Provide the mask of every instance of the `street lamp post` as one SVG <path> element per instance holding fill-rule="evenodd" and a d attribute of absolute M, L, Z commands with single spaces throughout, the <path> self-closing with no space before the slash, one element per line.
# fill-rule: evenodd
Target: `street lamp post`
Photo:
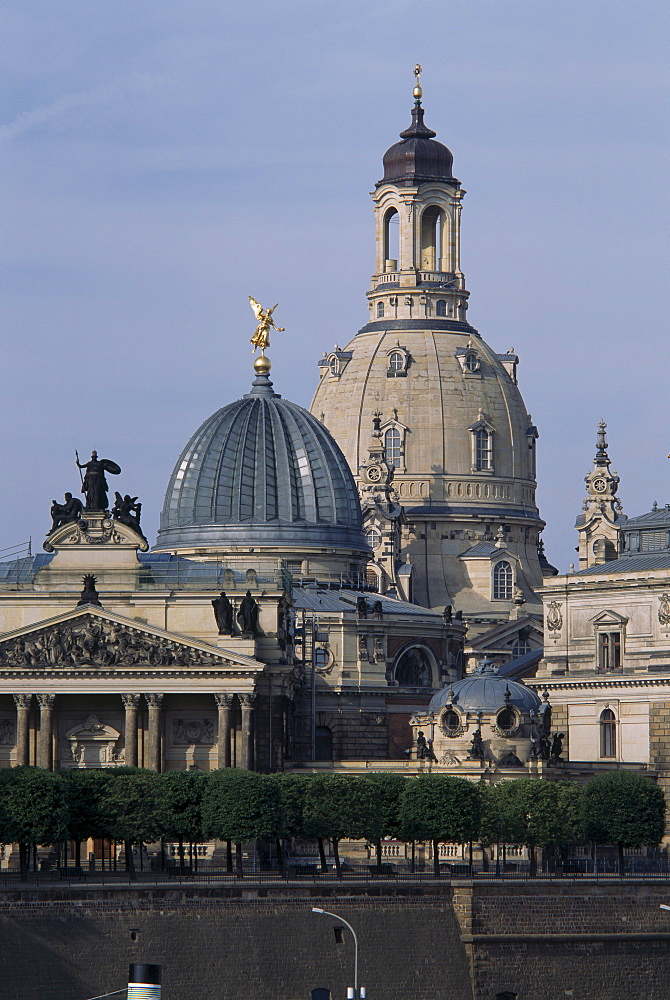
<path fill-rule="evenodd" d="M 348 987 L 347 994 L 348 1000 L 364 1000 L 366 993 L 364 988 L 361 989 L 359 995 L 358 980 L 358 941 L 356 933 L 350 923 L 340 915 L 334 913 L 317 907 L 312 907 L 312 912 L 320 914 L 329 915 L 341 921 L 351 931 L 354 941 L 355 950 L 354 957 L 354 986 L 352 995 Z"/>

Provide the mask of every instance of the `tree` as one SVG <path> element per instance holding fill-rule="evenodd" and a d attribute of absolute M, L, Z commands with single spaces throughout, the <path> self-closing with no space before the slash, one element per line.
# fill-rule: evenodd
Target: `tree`
<path fill-rule="evenodd" d="M 530 874 L 535 876 L 537 869 L 536 847 L 563 846 L 581 838 L 581 788 L 575 784 L 561 781 L 553 782 L 527 778 L 500 782 L 487 788 L 483 794 L 483 806 L 482 829 L 486 842 L 491 843 L 497 837 L 499 826 L 500 838 L 506 843 L 522 844 L 528 848 L 530 860 Z"/>
<path fill-rule="evenodd" d="M 657 846 L 663 837 L 665 825 L 665 799 L 661 788 L 648 778 L 622 771 L 613 771 L 592 777 L 583 788 L 583 802 L 584 837 L 598 844 L 617 844 L 619 852 L 619 873 L 624 875 L 624 847 Z"/>
<path fill-rule="evenodd" d="M 280 835 L 282 818 L 279 786 L 273 777 L 250 771 L 227 768 L 211 772 L 203 799 L 203 825 L 208 834 L 222 840 L 230 840 L 235 842 L 238 875 L 243 875 L 242 856 L 242 843 L 259 839 L 273 839 Z"/>
<path fill-rule="evenodd" d="M 380 794 L 377 786 L 367 778 L 342 775 L 327 774 L 316 776 L 308 782 L 304 800 L 303 819 L 305 834 L 318 839 L 322 869 L 326 870 L 323 838 L 331 838 L 337 874 L 341 878 L 341 868 L 339 854 L 339 841 L 344 837 L 353 839 L 366 838 L 374 841 L 379 838 L 381 829 L 380 814 Z"/>
<path fill-rule="evenodd" d="M 401 814 L 402 796 L 408 779 L 402 775 L 391 772 L 375 772 L 366 777 L 376 786 L 379 799 L 378 805 L 380 824 L 380 833 L 375 842 L 376 850 L 376 861 L 378 868 L 382 863 L 382 851 L 381 838 L 388 836 L 402 838 L 402 818 Z"/>
<path fill-rule="evenodd" d="M 115 839 L 124 841 L 126 860 L 126 867 L 132 880 L 136 877 L 132 847 L 136 843 L 141 846 L 144 842 L 154 842 L 162 837 L 167 827 L 168 817 L 167 796 L 163 776 L 154 771 L 128 767 L 110 770 L 110 779 L 105 788 L 103 809 L 109 817 L 107 835 Z"/>
<path fill-rule="evenodd" d="M 67 798 L 64 781 L 59 774 L 34 767 L 22 766 L 3 771 L 2 782 L 2 808 L 0 819 L 4 826 L 1 836 L 5 843 L 18 842 L 22 877 L 28 872 L 29 846 L 55 844 L 66 836 L 68 817 Z"/>
<path fill-rule="evenodd" d="M 111 771 L 102 769 L 76 769 L 62 773 L 68 807 L 68 829 L 69 837 L 76 842 L 76 866 L 81 867 L 81 842 L 90 837 L 105 837 L 110 826 L 111 818 L 106 808 L 105 789 L 111 777 Z"/>
<path fill-rule="evenodd" d="M 197 770 L 171 771 L 161 775 L 165 788 L 167 814 L 165 831 L 163 835 L 178 841 L 180 864 L 184 866 L 184 841 L 192 846 L 202 842 L 206 836 L 204 832 L 202 810 L 208 774 Z M 194 859 L 197 867 L 197 851 Z"/>
<path fill-rule="evenodd" d="M 403 833 L 406 840 L 432 840 L 435 876 L 439 878 L 439 842 L 465 843 L 475 839 L 479 831 L 481 799 L 477 787 L 465 779 L 431 774 L 420 776 L 407 782 L 402 798 L 401 812 Z"/>

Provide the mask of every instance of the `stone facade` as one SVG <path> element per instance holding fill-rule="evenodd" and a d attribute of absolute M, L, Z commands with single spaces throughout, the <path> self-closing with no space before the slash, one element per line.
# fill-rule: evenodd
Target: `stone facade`
<path fill-rule="evenodd" d="M 50 1000 L 99 995 L 124 982 L 129 962 L 153 961 L 162 965 L 164 1000 L 182 1000 L 186 991 L 205 1000 L 234 1000 L 242 994 L 270 995 L 280 1000 L 303 1000 L 315 986 L 327 987 L 337 999 L 351 985 L 353 950 L 346 932 L 343 946 L 333 941 L 333 919 L 311 913 L 312 905 L 337 911 L 355 927 L 359 937 L 360 982 L 371 993 L 397 1000 L 416 994 L 428 1000 L 491 1000 L 497 992 L 512 991 L 522 1000 L 571 996 L 578 1000 L 619 1000 L 623 992 L 629 1000 L 665 1000 L 670 983 L 670 929 L 659 904 L 667 899 L 666 885 L 627 880 L 623 883 L 581 881 L 502 883 L 459 881 L 452 884 L 382 883 L 341 887 L 317 885 L 260 886 L 249 880 L 241 899 L 239 888 L 185 887 L 30 890 L 0 895 L 0 918 L 6 950 L 13 957 L 4 970 L 3 987 L 7 996 L 28 996 L 47 990 Z"/>

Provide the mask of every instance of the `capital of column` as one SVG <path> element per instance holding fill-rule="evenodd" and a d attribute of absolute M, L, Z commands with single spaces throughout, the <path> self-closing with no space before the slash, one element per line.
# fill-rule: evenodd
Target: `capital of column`
<path fill-rule="evenodd" d="M 53 709 L 55 701 L 55 694 L 37 694 L 37 699 L 41 709 Z"/>
<path fill-rule="evenodd" d="M 226 693 L 215 693 L 214 696 L 217 707 L 222 708 L 228 709 L 232 708 L 233 700 L 234 695 Z"/>
<path fill-rule="evenodd" d="M 17 708 L 29 709 L 31 707 L 32 699 L 32 694 L 14 694 L 13 697 L 15 704 Z"/>
<path fill-rule="evenodd" d="M 145 698 L 150 709 L 151 708 L 161 708 L 164 695 L 161 693 L 145 693 Z"/>
<path fill-rule="evenodd" d="M 256 702 L 256 693 L 248 693 L 246 694 L 239 694 L 238 696 L 242 709 L 254 709 Z"/>
<path fill-rule="evenodd" d="M 122 693 L 121 695 L 124 706 L 127 709 L 139 709 L 141 695 L 133 693 Z"/>

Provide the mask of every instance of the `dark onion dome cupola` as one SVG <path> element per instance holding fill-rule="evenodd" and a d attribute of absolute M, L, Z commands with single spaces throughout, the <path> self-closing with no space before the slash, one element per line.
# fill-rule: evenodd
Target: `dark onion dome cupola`
<path fill-rule="evenodd" d="M 403 183 L 411 185 L 429 181 L 455 180 L 452 174 L 453 156 L 450 150 L 440 142 L 435 141 L 436 133 L 424 124 L 424 110 L 421 104 L 422 88 L 417 84 L 414 90 L 415 103 L 412 109 L 412 124 L 400 134 L 401 141 L 391 146 L 383 156 L 384 175 L 379 184 L 390 183 Z"/>
<path fill-rule="evenodd" d="M 218 559 L 230 553 L 266 553 L 281 558 L 306 558 L 315 553 L 327 553 L 331 561 L 345 564 L 349 574 L 352 560 L 363 574 L 369 551 L 362 529 L 360 502 L 354 480 L 342 452 L 324 425 L 306 410 L 275 393 L 269 377 L 270 360 L 263 356 L 255 360 L 256 377 L 248 394 L 218 410 L 201 425 L 184 448 L 174 468 L 166 492 L 156 549 Z M 341 566 L 330 568 L 342 573 Z"/>

